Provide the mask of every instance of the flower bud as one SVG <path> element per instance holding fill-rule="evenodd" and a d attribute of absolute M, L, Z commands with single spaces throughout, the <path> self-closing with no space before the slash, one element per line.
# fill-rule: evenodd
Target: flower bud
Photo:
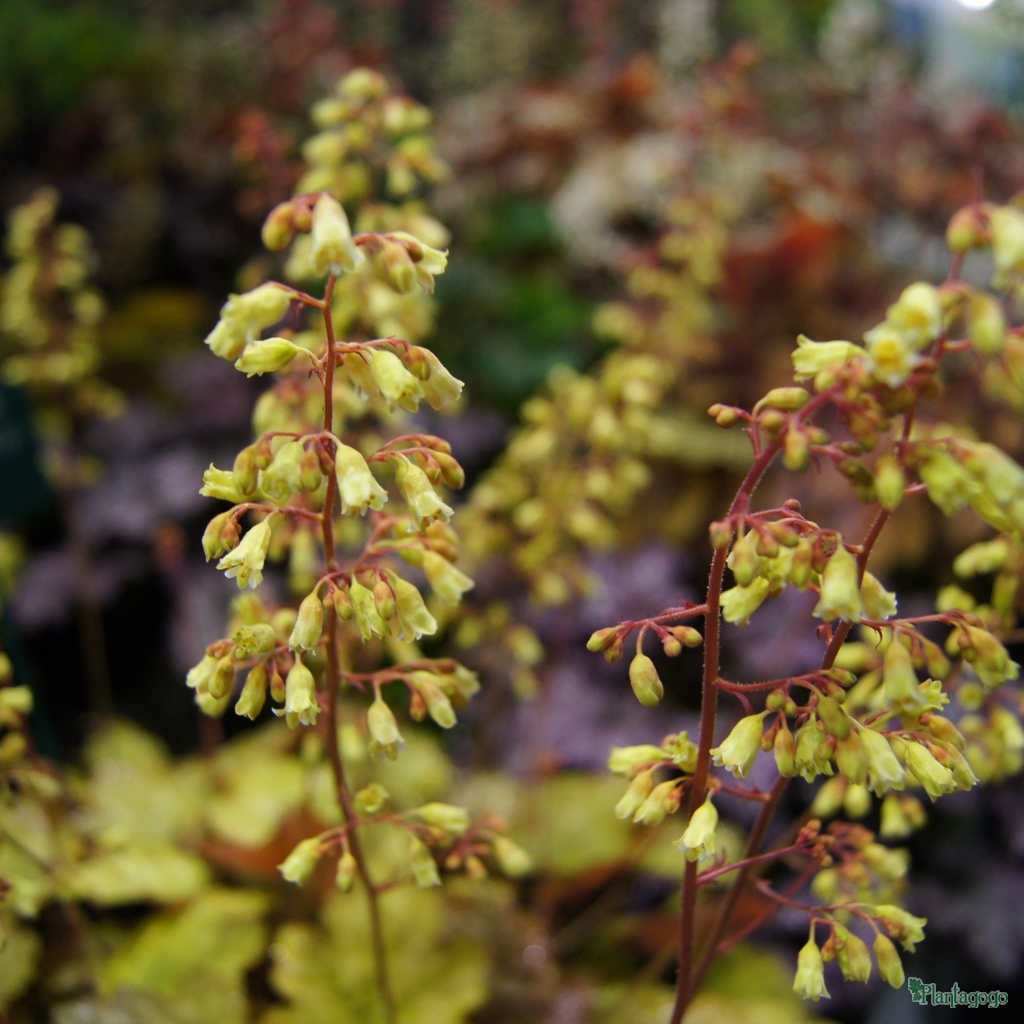
<path fill-rule="evenodd" d="M 353 854 L 347 849 L 339 859 L 337 867 L 336 878 L 336 885 L 341 891 L 346 893 L 351 891 L 357 871 L 357 863 Z"/>
<path fill-rule="evenodd" d="M 982 248 L 990 243 L 987 219 L 984 213 L 976 206 L 972 205 L 961 208 L 952 216 L 946 231 L 946 245 L 952 253 L 963 253 L 974 248 Z"/>
<path fill-rule="evenodd" d="M 848 818 L 855 820 L 859 820 L 865 817 L 871 810 L 873 803 L 871 793 L 864 784 L 851 784 L 847 786 L 843 801 L 844 811 Z"/>
<path fill-rule="evenodd" d="M 306 350 L 281 337 L 273 337 L 260 341 L 252 341 L 247 343 L 241 355 L 234 363 L 236 369 L 250 377 L 268 372 L 275 372 L 287 367 L 294 357 L 302 353 L 309 354 Z"/>
<path fill-rule="evenodd" d="M 968 335 L 974 349 L 982 356 L 993 356 L 1002 351 L 1005 341 L 1006 323 L 1001 304 L 993 296 L 983 293 L 973 293 L 970 299 L 967 312 Z"/>
<path fill-rule="evenodd" d="M 727 767 L 735 776 L 743 778 L 747 776 L 760 748 L 763 730 L 763 720 L 767 711 L 741 718 L 722 743 L 710 751 L 716 765 Z"/>
<path fill-rule="evenodd" d="M 413 262 L 404 246 L 386 237 L 382 243 L 382 247 L 380 259 L 386 281 L 398 294 L 409 294 L 416 288 L 417 282 Z"/>
<path fill-rule="evenodd" d="M 513 878 L 520 877 L 531 872 L 533 865 L 530 856 L 520 847 L 505 836 L 495 835 L 492 840 L 492 852 L 500 870 L 507 876 Z"/>
<path fill-rule="evenodd" d="M 618 631 L 618 627 L 613 626 L 600 629 L 594 632 L 589 638 L 586 646 L 588 651 L 595 652 L 600 652 L 605 650 L 616 638 Z"/>
<path fill-rule="evenodd" d="M 415 836 L 410 836 L 410 865 L 416 885 L 421 888 L 428 888 L 441 885 L 441 882 L 436 863 L 427 846 Z"/>
<path fill-rule="evenodd" d="M 295 227 L 294 220 L 295 204 L 289 200 L 278 204 L 273 208 L 264 223 L 261 232 L 262 242 L 269 251 L 276 252 L 282 251 L 290 245 L 295 236 Z"/>
<path fill-rule="evenodd" d="M 203 550 L 207 561 L 223 555 L 232 550 L 237 546 L 239 539 L 239 531 L 236 519 L 233 514 L 233 509 L 214 517 L 207 526 L 202 539 Z"/>
<path fill-rule="evenodd" d="M 996 270 L 995 281 L 1001 286 L 1009 276 L 1018 272 L 1024 267 L 1024 213 L 1014 207 L 1006 206 L 993 207 L 989 212 L 992 240 L 992 251 Z"/>
<path fill-rule="evenodd" d="M 748 587 L 757 575 L 760 564 L 760 558 L 757 553 L 758 535 L 756 531 L 750 530 L 737 540 L 727 560 L 727 564 L 732 570 L 738 585 L 742 587 Z"/>
<path fill-rule="evenodd" d="M 417 671 L 410 674 L 409 679 L 424 701 L 428 712 L 433 721 L 443 728 L 449 729 L 455 726 L 457 720 L 451 701 L 438 684 L 437 677 L 428 672 Z"/>
<path fill-rule="evenodd" d="M 388 581 L 383 578 L 378 578 L 374 584 L 372 591 L 375 605 L 380 618 L 387 624 L 394 618 L 396 611 L 394 592 Z"/>
<path fill-rule="evenodd" d="M 659 762 L 665 760 L 667 756 L 666 751 L 651 744 L 644 744 L 634 746 L 612 748 L 608 761 L 607 766 L 612 773 L 630 776 L 634 775 L 639 768 L 652 762 Z"/>
<path fill-rule="evenodd" d="M 261 663 L 256 666 L 248 673 L 239 698 L 235 706 L 235 713 L 255 721 L 264 706 L 268 681 L 266 667 Z"/>
<path fill-rule="evenodd" d="M 852 622 L 860 622 L 862 607 L 858 582 L 858 568 L 856 559 L 840 542 L 835 552 L 827 561 L 821 580 L 820 598 L 813 612 L 815 616 L 828 620 L 839 618 Z"/>
<path fill-rule="evenodd" d="M 302 841 L 293 849 L 284 862 L 278 865 L 278 869 L 286 881 L 298 884 L 304 883 L 314 871 L 323 853 L 322 843 L 319 837 L 314 837 Z"/>
<path fill-rule="evenodd" d="M 404 741 L 400 735 L 394 714 L 382 698 L 377 697 L 367 711 L 367 721 L 370 738 L 368 749 L 372 759 L 378 761 L 386 757 L 390 760 L 396 760 L 400 747 L 404 747 Z"/>
<path fill-rule="evenodd" d="M 323 629 L 324 611 L 323 604 L 316 590 L 306 596 L 300 604 L 297 617 L 289 639 L 289 646 L 294 650 L 303 650 L 310 651 L 315 650 L 318 645 Z"/>
<path fill-rule="evenodd" d="M 229 654 L 218 659 L 216 666 L 208 682 L 207 692 L 215 699 L 221 699 L 230 692 L 233 686 L 235 677 L 235 667 L 233 655 Z"/>
<path fill-rule="evenodd" d="M 891 511 L 898 507 L 903 498 L 906 484 L 904 471 L 898 459 L 893 454 L 885 454 L 878 460 L 873 478 L 876 495 L 880 503 L 886 510 Z"/>
<path fill-rule="evenodd" d="M 638 652 L 633 659 L 629 668 L 629 676 L 632 688 L 640 703 L 649 708 L 657 707 L 664 695 L 664 688 L 653 662 L 648 656 Z"/>
<path fill-rule="evenodd" d="M 460 835 L 466 831 L 470 825 L 469 813 L 466 809 L 450 804 L 438 802 L 431 802 L 415 809 L 408 813 L 415 815 L 431 826 L 454 835 Z"/>
<path fill-rule="evenodd" d="M 874 952 L 880 975 L 891 986 L 896 989 L 901 989 L 906 979 L 899 954 L 891 940 L 886 936 L 880 933 L 876 935 L 874 943 Z"/>
<path fill-rule="evenodd" d="M 805 389 L 798 387 L 779 387 L 771 390 L 761 399 L 758 405 L 788 411 L 795 411 L 801 409 L 809 399 L 810 395 Z"/>
<path fill-rule="evenodd" d="M 669 628 L 669 632 L 687 648 L 695 648 L 700 647 L 703 643 L 703 636 L 696 628 L 689 626 L 675 626 Z"/>
<path fill-rule="evenodd" d="M 264 655 L 273 650 L 277 642 L 277 632 L 272 624 L 256 622 L 250 625 L 242 625 L 232 634 L 232 639 L 236 646 L 236 654 L 240 657 L 246 657 L 252 655 Z"/>
<path fill-rule="evenodd" d="M 809 450 L 809 439 L 806 433 L 797 427 L 787 430 L 783 444 L 783 465 L 792 472 L 801 472 L 808 468 L 810 463 Z"/>
<path fill-rule="evenodd" d="M 849 718 L 839 703 L 833 697 L 821 697 L 818 703 L 818 714 L 827 732 L 839 739 L 845 739 L 850 733 L 851 726 Z"/>
<path fill-rule="evenodd" d="M 785 723 L 776 732 L 773 744 L 773 752 L 777 768 L 780 775 L 786 778 L 793 778 L 797 773 L 795 762 L 795 741 L 792 733 Z"/>

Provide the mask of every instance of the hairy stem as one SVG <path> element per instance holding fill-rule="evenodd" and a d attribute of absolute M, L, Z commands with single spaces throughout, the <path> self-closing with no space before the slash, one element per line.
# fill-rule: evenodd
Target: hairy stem
<path fill-rule="evenodd" d="M 337 615 L 330 613 L 327 625 L 327 729 L 326 742 L 338 799 L 346 824 L 357 820 L 353 797 L 346 778 L 339 745 L 338 720 L 338 705 L 341 679 L 337 642 Z M 356 829 L 352 827 L 348 831 L 349 848 L 356 863 L 357 872 L 366 893 L 377 983 L 381 998 L 386 1024 L 395 1024 L 397 1018 L 388 965 L 378 897 Z M 336 276 L 332 274 L 328 279 L 323 302 L 323 312 L 327 342 L 326 371 L 324 382 L 324 431 L 333 433 L 333 388 L 336 344 L 331 307 Z M 322 533 L 328 572 L 338 569 L 333 529 L 333 515 L 337 484 L 335 474 L 329 473 L 327 481 L 322 518 Z"/>

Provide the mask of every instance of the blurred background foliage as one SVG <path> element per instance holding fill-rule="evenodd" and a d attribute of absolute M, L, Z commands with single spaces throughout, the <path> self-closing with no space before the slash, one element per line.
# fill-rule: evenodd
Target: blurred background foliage
<path fill-rule="evenodd" d="M 659 665 L 671 691 L 657 716 L 638 708 L 619 671 L 582 651 L 590 630 L 701 593 L 708 519 L 718 515 L 745 457 L 703 415 L 711 401 L 749 403 L 785 379 L 794 336 L 858 337 L 912 279 L 945 277 L 943 234 L 950 213 L 981 193 L 1004 202 L 1024 187 L 1021 115 L 1024 15 L 1012 0 L 975 13 L 950 0 L 332 0 L 7 2 L 0 5 L 0 208 L 10 210 L 44 185 L 60 192 L 59 220 L 86 228 L 95 251 L 90 278 L 106 304 L 95 333 L 101 379 L 125 398 L 121 415 L 56 430 L 42 403 L 5 388 L 3 490 L 32 497 L 2 508 L 3 647 L 37 696 L 31 731 L 40 752 L 62 765 L 66 786 L 55 799 L 41 780 L 19 823 L 0 819 L 0 873 L 20 875 L 28 903 L 0 910 L 8 944 L 0 956 L 0 1001 L 12 1021 L 369 1021 L 360 914 L 323 880 L 312 896 L 281 884 L 274 867 L 323 809 L 304 774 L 301 742 L 266 725 L 234 737 L 198 720 L 182 676 L 220 630 L 224 590 L 201 565 L 199 537 L 210 510 L 194 482 L 246 440 L 254 390 L 201 348 L 226 292 L 260 281 L 259 229 L 266 210 L 289 195 L 299 177 L 307 108 L 348 68 L 369 63 L 433 109 L 440 150 L 452 171 L 431 202 L 453 233 L 448 273 L 438 281 L 435 351 L 467 385 L 468 404 L 443 430 L 470 476 L 464 526 L 479 588 L 446 639 L 486 682 L 467 723 L 441 739 L 426 729 L 394 767 L 388 790 L 412 800 L 451 798 L 505 819 L 538 865 L 527 883 L 453 883 L 443 894 L 395 892 L 391 909 L 396 962 L 423 979 L 407 1020 L 659 1022 L 669 1006 L 677 855 L 662 831 L 639 833 L 610 815 L 622 785 L 600 774 L 610 745 L 694 727 L 696 661 Z M 932 922 L 912 969 L 928 980 L 956 979 L 962 988 L 1021 990 L 1024 809 L 1019 780 L 950 799 L 911 846 L 916 879 L 908 903 Z M 759 951 L 745 950 L 719 965 L 693 1021 L 804 1020 L 788 988 L 797 935 L 783 914 Z M 877 572 L 925 610 L 959 548 L 982 535 L 964 516 L 947 520 L 908 501 L 877 551 Z M 946 394 L 949 417 L 1022 456 L 1021 350 L 1009 347 L 1007 373 L 978 394 Z M 814 656 L 813 637 L 787 633 L 785 601 L 727 639 L 730 671 L 772 673 Z M 907 994 L 831 984 L 833 1018 L 877 1023 L 910 1020 Z M 798 497 L 854 535 L 863 510 L 839 508 L 823 477 L 805 476 Z M 573 395 L 591 388 L 628 443 L 609 454 L 600 422 L 573 414 Z M 54 454 L 72 452 L 75 475 L 53 475 Z M 787 811 L 802 813 L 812 793 L 794 786 Z M 27 853 L 8 836 L 30 835 Z"/>

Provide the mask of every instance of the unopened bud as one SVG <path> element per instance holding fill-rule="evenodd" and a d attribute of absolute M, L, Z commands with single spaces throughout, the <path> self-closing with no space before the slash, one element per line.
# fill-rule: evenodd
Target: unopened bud
<path fill-rule="evenodd" d="M 640 703 L 647 707 L 652 708 L 658 706 L 664 695 L 664 688 L 653 662 L 650 658 L 641 653 L 637 653 L 630 664 L 629 675 L 632 688 Z"/>

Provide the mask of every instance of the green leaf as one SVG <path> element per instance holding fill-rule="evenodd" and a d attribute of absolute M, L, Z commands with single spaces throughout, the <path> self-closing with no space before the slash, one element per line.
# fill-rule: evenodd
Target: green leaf
<path fill-rule="evenodd" d="M 142 992 L 163 998 L 172 1010 L 172 1019 L 179 1024 L 241 1024 L 249 1018 L 243 975 L 262 958 L 266 945 L 266 929 L 262 921 L 268 903 L 265 895 L 256 892 L 216 889 L 207 892 L 181 911 L 166 912 L 150 920 L 134 939 L 121 946 L 99 969 L 99 984 L 104 994 Z"/>
<path fill-rule="evenodd" d="M 33 980 L 42 943 L 37 933 L 32 929 L 23 925 L 10 913 L 0 911 L 0 1009 L 4 1009 L 24 992 Z"/>
<path fill-rule="evenodd" d="M 70 871 L 67 882 L 70 892 L 79 899 L 102 905 L 114 905 L 150 901 L 172 903 L 193 897 L 210 883 L 210 873 L 204 861 L 197 856 L 174 847 L 159 845 L 137 845 L 118 850 L 102 851 L 78 864 Z"/>
<path fill-rule="evenodd" d="M 269 1010 L 261 1019 L 261 1024 L 377 1024 L 384 1020 L 377 992 L 366 903 L 360 894 L 334 895 L 324 911 L 324 928 L 289 923 L 280 929 L 272 947 L 271 983 L 291 1005 Z M 444 936 L 445 901 L 439 893 L 406 887 L 386 892 L 380 901 L 399 1024 L 459 1024 L 486 999 L 488 966 L 480 945 Z"/>

